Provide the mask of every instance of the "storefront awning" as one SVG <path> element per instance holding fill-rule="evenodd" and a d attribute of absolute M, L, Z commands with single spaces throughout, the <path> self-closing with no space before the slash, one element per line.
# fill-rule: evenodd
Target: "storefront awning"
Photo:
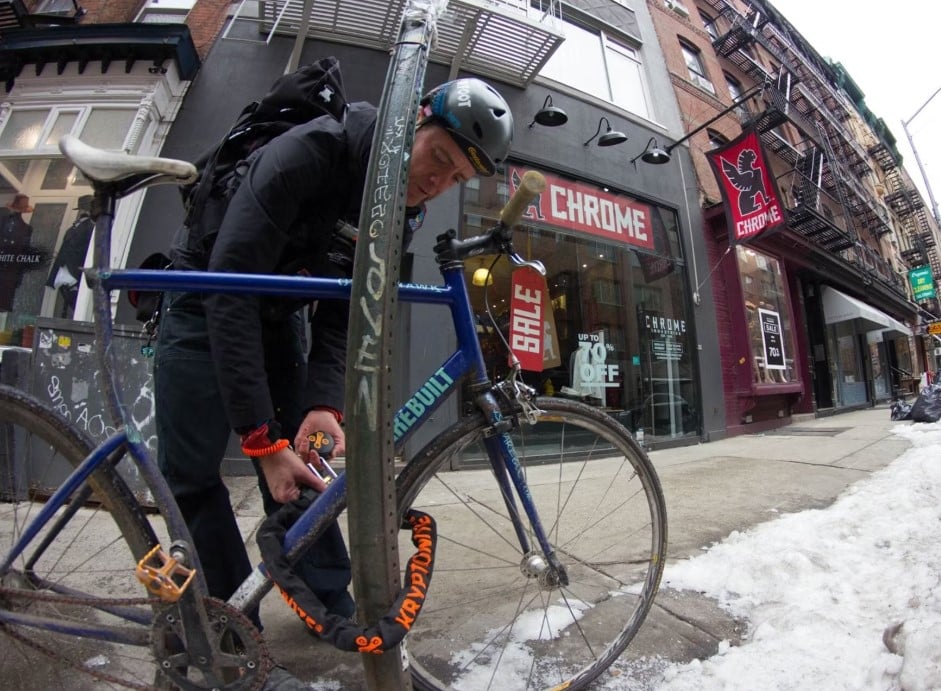
<path fill-rule="evenodd" d="M 824 286 L 822 294 L 823 309 L 826 323 L 830 324 L 845 321 L 860 320 L 861 331 L 874 331 L 891 332 L 896 335 L 911 336 L 913 332 L 901 322 L 877 309 L 857 299 L 843 293 L 829 286 Z"/>

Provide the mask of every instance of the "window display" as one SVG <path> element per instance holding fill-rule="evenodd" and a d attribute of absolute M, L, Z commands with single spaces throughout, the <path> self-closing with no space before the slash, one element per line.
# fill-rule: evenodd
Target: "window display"
<path fill-rule="evenodd" d="M 37 316 L 74 319 L 81 282 L 81 267 L 85 266 L 93 225 L 89 216 L 90 200 L 88 183 L 71 163 L 60 155 L 57 149 L 58 138 L 67 133 L 79 134 L 86 143 L 110 149 L 129 150 L 126 140 L 138 110 L 137 106 L 38 106 L 12 109 L 0 134 L 0 242 L 5 248 L 0 255 L 0 346 L 31 346 L 33 329 Z"/>
<path fill-rule="evenodd" d="M 524 371 L 524 380 L 545 395 L 575 398 L 605 410 L 641 436 L 670 438 L 698 433 L 698 393 L 686 278 L 678 248 L 675 213 L 620 194 L 549 174 L 547 191 L 533 202 L 515 233 L 514 245 L 523 258 L 540 260 L 545 266 L 552 320 L 543 340 L 544 352 L 542 371 Z M 500 376 L 507 367 L 506 349 L 501 338 L 510 333 L 512 266 L 503 260 L 492 266 L 492 257 L 469 261 L 465 267 L 491 376 Z M 498 180 L 477 180 L 464 198 L 463 237 L 479 234 L 494 223 L 507 195 L 498 193 Z M 509 192 L 523 170 L 508 166 Z"/>
<path fill-rule="evenodd" d="M 754 385 L 788 384 L 796 381 L 797 377 L 794 364 L 795 350 L 785 283 L 780 264 L 777 259 L 745 246 L 738 245 L 736 251 L 751 349 L 752 374 Z"/>

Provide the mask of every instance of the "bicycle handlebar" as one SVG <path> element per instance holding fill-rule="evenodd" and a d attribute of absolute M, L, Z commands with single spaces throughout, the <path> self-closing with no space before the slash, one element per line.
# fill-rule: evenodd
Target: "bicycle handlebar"
<path fill-rule="evenodd" d="M 457 240 L 457 230 L 450 229 L 437 237 L 434 250 L 438 263 L 442 264 L 488 254 L 507 254 L 515 264 L 529 265 L 544 273 L 541 263 L 523 260 L 515 253 L 512 243 L 512 229 L 520 220 L 525 211 L 535 198 L 545 190 L 546 182 L 544 175 L 535 171 L 526 171 L 516 191 L 501 211 L 499 222 L 486 233 L 463 240 Z"/>

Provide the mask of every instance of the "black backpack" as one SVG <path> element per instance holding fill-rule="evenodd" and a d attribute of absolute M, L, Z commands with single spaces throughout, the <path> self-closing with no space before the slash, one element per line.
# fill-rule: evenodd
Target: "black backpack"
<path fill-rule="evenodd" d="M 173 268 L 204 269 L 229 202 L 248 166 L 248 158 L 274 138 L 293 127 L 326 114 L 341 122 L 348 108 L 338 61 L 335 57 L 325 57 L 279 78 L 262 99 L 251 103 L 243 109 L 235 124 L 222 140 L 195 161 L 198 173 L 195 181 L 180 188 L 186 213 L 185 219 L 173 243 L 173 253 L 182 265 Z M 134 308 L 138 320 L 146 323 L 145 327 L 151 336 L 155 334 L 160 304 L 160 293 L 145 291 L 128 291 L 128 298 Z M 156 253 L 145 260 L 141 268 L 168 268 L 171 259 Z"/>
<path fill-rule="evenodd" d="M 348 106 L 344 93 L 338 59 L 334 57 L 325 57 L 278 79 L 263 98 L 246 106 L 229 132 L 219 143 L 196 160 L 198 176 L 194 182 L 180 187 L 186 213 L 184 224 L 186 236 L 182 241 L 184 253 L 188 259 L 202 265 L 183 268 L 204 268 L 227 206 L 247 169 L 250 157 L 271 140 L 295 126 L 326 114 L 342 122 Z"/>

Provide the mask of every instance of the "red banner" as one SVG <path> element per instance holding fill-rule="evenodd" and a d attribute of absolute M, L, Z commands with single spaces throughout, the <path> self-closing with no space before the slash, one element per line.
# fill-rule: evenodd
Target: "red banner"
<path fill-rule="evenodd" d="M 654 246 L 651 207 L 629 197 L 608 192 L 594 186 L 565 179 L 544 173 L 547 183 L 546 191 L 539 195 L 524 213 L 524 218 L 545 223 L 614 241 L 653 250 Z M 509 166 L 510 194 L 516 192 L 525 169 Z"/>
<path fill-rule="evenodd" d="M 734 245 L 754 239 L 763 233 L 774 230 L 783 225 L 785 220 L 779 194 L 762 149 L 758 135 L 754 130 L 748 130 L 724 147 L 706 153 L 721 190 L 726 208 L 730 217 L 730 244 Z"/>

